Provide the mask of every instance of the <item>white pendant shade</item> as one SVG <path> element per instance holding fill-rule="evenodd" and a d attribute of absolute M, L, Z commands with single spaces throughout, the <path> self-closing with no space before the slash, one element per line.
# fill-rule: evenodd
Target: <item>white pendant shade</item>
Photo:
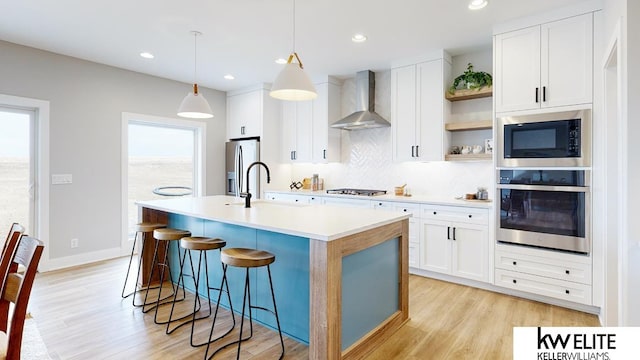
<path fill-rule="evenodd" d="M 269 95 L 279 100 L 298 101 L 302 101 L 315 99 L 318 96 L 316 90 L 311 80 L 298 63 L 290 62 L 284 65 L 284 67 L 274 81 Z"/>
<path fill-rule="evenodd" d="M 197 92 L 197 85 L 194 84 L 194 91 L 187 94 L 180 105 L 177 115 L 181 117 L 190 118 L 212 118 L 213 116 L 211 108 L 204 96 Z"/>

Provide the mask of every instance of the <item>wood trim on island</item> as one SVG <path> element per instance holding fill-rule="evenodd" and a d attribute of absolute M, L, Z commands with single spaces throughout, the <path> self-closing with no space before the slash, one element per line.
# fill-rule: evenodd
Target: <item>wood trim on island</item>
<path fill-rule="evenodd" d="M 338 359 L 361 359 L 371 352 L 380 344 L 380 340 L 388 336 L 397 330 L 408 321 L 408 219 L 403 220 L 329 242 L 311 239 L 310 254 L 310 266 L 311 316 L 309 350 L 309 358 L 313 360 Z M 399 254 L 399 310 L 355 343 L 341 352 L 341 340 L 342 336 L 341 321 L 341 304 L 342 258 L 351 254 L 397 238 L 398 238 Z"/>

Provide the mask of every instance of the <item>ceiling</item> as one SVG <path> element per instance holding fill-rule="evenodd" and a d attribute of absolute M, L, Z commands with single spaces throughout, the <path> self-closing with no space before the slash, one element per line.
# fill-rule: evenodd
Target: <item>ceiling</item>
<path fill-rule="evenodd" d="M 134 71 L 189 83 L 194 82 L 194 38 L 189 32 L 196 29 L 204 34 L 197 41 L 197 81 L 200 85 L 225 91 L 236 89 L 262 82 L 272 82 L 281 68 L 274 60 L 288 56 L 293 46 L 293 0 L 63 0 L 5 0 L 0 5 L 0 39 L 11 42 Z M 472 11 L 467 8 L 468 0 L 296 0 L 296 21 L 295 47 L 307 71 L 314 80 L 330 74 L 343 79 L 353 77 L 355 72 L 367 69 L 378 71 L 389 69 L 392 61 L 421 55 L 432 50 L 444 49 L 455 55 L 491 47 L 492 25 L 516 18 L 578 3 L 585 0 L 489 0 L 489 5 L 482 10 Z M 350 38 L 357 31 L 369 37 L 365 43 L 353 43 Z M 153 53 L 156 59 L 148 60 L 138 55 L 144 50 Z M 224 74 L 233 74 L 236 80 L 224 80 Z"/>

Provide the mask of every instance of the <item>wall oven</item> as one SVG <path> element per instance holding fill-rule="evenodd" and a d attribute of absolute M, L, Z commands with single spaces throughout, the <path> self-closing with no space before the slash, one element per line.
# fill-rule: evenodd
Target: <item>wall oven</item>
<path fill-rule="evenodd" d="M 589 167 L 591 163 L 591 110 L 583 110 L 531 115 L 501 117 L 497 119 L 499 145 L 497 149 L 497 155 L 498 167 Z"/>
<path fill-rule="evenodd" d="M 590 170 L 564 170 L 500 169 L 497 195 L 500 199 L 498 210 L 498 226 L 496 232 L 498 242 L 509 243 L 588 254 L 591 250 L 590 238 Z"/>

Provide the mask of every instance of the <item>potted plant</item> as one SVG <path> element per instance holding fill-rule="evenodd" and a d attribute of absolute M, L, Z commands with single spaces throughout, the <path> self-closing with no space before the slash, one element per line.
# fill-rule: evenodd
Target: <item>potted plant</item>
<path fill-rule="evenodd" d="M 473 89 L 478 90 L 485 86 L 492 86 L 492 75 L 481 71 L 477 72 L 473 70 L 473 66 L 472 63 L 468 63 L 467 70 L 461 75 L 455 78 L 452 85 L 449 89 L 449 93 L 454 94 L 458 86 L 463 82 L 463 85 L 468 89 Z"/>

